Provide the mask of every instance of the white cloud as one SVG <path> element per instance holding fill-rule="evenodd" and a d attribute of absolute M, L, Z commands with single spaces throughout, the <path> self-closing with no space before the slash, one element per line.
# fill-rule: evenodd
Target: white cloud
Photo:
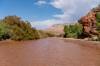
<path fill-rule="evenodd" d="M 47 4 L 48 3 L 44 0 L 38 0 L 35 4 L 39 6 Z"/>
<path fill-rule="evenodd" d="M 79 17 L 84 15 L 85 14 L 92 8 L 96 6 L 100 3 L 100 0 L 53 0 L 50 4 L 55 8 L 62 10 L 63 14 L 57 14 L 53 16 L 62 20 L 71 21 L 77 20 L 78 17 L 79 19 Z"/>

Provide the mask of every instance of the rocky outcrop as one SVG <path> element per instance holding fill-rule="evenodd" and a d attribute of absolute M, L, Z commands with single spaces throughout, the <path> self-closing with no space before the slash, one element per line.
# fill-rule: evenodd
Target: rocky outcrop
<path fill-rule="evenodd" d="M 91 37 L 93 35 L 99 35 L 99 34 L 96 30 L 96 16 L 97 12 L 100 12 L 100 5 L 97 7 L 92 9 L 89 13 L 79 19 L 81 20 L 77 21 L 81 24 L 82 24 L 83 28 L 83 34 L 88 37 Z"/>

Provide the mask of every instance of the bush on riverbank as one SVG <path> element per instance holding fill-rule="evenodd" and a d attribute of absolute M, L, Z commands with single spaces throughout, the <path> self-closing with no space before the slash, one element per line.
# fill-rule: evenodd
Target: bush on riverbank
<path fill-rule="evenodd" d="M 29 22 L 21 20 L 21 18 L 16 16 L 8 16 L 6 17 L 0 21 L 0 39 L 2 40 L 6 39 L 19 40 L 28 40 L 39 39 L 40 38 L 38 32 L 35 28 L 32 28 L 31 24 Z"/>
<path fill-rule="evenodd" d="M 2 22 L 0 22 L 0 40 L 7 39 L 11 38 L 10 37 L 10 32 L 9 34 L 10 30 L 9 32 L 9 26 L 8 26 Z"/>
<path fill-rule="evenodd" d="M 99 13 L 98 12 L 96 16 L 97 18 L 97 31 L 99 31 L 100 33 L 100 12 Z"/>
<path fill-rule="evenodd" d="M 97 30 L 100 34 L 100 12 L 98 12 L 96 16 L 97 20 L 97 25 L 96 23 L 97 27 Z M 100 41 L 100 35 L 99 35 L 97 40 Z"/>
<path fill-rule="evenodd" d="M 70 38 L 78 38 L 78 37 L 82 32 L 82 26 L 80 24 L 76 23 L 77 24 L 69 25 L 65 25 L 64 28 L 64 34 L 65 32 L 64 37 L 67 38 L 65 37 Z"/>

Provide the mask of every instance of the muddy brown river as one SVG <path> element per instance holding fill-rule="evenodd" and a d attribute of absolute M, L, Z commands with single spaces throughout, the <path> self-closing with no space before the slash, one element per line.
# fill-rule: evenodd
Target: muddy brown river
<path fill-rule="evenodd" d="M 47 39 L 43 39 L 32 41 L 23 41 L 19 42 L 15 41 L 1 41 L 0 44 L 0 66 L 100 66 L 100 49 L 96 44 L 92 45 L 89 44 L 92 43 L 87 41 L 71 40 L 66 40 L 58 38 L 45 38 Z"/>

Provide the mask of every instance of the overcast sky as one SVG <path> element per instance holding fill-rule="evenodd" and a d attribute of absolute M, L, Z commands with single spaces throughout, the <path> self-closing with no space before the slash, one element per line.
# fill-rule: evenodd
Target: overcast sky
<path fill-rule="evenodd" d="M 27 20 L 31 22 L 32 26 L 33 26 L 40 29 L 41 28 L 46 28 L 54 24 L 67 23 L 72 23 L 78 20 L 81 16 L 85 15 L 88 11 L 90 11 L 91 8 L 96 7 L 99 3 L 100 5 L 100 0 L 0 0 L 0 18 L 2 18 L 9 15 L 16 15 L 22 17 L 23 20 Z"/>

